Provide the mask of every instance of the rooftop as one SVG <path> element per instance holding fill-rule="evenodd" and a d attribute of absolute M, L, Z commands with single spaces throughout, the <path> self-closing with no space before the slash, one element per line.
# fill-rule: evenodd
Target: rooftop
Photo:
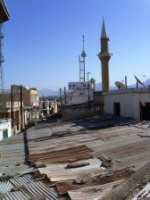
<path fill-rule="evenodd" d="M 150 88 L 149 87 L 147 88 L 134 88 L 122 89 L 112 90 L 108 92 L 103 92 L 103 95 L 107 95 L 120 94 L 135 93 L 150 93 Z"/>
<path fill-rule="evenodd" d="M 150 175 L 150 163 L 147 162 L 150 160 L 149 150 L 150 152 L 150 132 L 149 123 L 145 121 L 142 122 L 124 118 L 117 118 L 113 116 L 103 116 L 94 118 L 90 118 L 84 121 L 66 122 L 39 125 L 27 130 L 27 143 L 23 138 L 24 134 L 20 133 L 0 142 L 0 150 L 1 154 L 0 165 L 0 189 L 0 194 L 4 196 L 3 199 L 19 199 L 20 194 L 25 199 L 37 198 L 42 199 L 66 199 L 79 200 L 122 199 L 130 199 L 138 199 L 137 196 L 146 197 L 150 197 L 148 192 L 150 189 L 149 185 Z M 27 154 L 26 149 L 28 145 L 29 154 L 28 158 L 30 162 L 29 166 L 24 164 Z M 13 189 L 16 185 L 20 187 L 17 191 Z M 7 180 L 4 181 L 4 176 L 8 175 Z"/>

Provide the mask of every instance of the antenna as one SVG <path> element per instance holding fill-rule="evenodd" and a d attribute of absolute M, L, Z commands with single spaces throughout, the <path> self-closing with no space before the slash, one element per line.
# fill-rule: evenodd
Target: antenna
<path fill-rule="evenodd" d="M 121 82 L 119 81 L 117 81 L 114 83 L 116 87 L 120 90 L 121 89 L 125 89 L 125 85 Z"/>
<path fill-rule="evenodd" d="M 134 76 L 136 80 L 136 88 L 138 88 L 138 84 L 143 85 L 144 85 L 139 79 L 139 78 L 134 75 Z"/>
<path fill-rule="evenodd" d="M 89 76 L 90 72 L 87 72 L 87 82 L 89 82 Z"/>
<path fill-rule="evenodd" d="M 83 49 L 81 55 L 80 57 L 79 55 L 79 81 L 81 82 L 85 82 L 85 60 L 86 54 L 84 50 L 84 34 L 83 36 Z"/>

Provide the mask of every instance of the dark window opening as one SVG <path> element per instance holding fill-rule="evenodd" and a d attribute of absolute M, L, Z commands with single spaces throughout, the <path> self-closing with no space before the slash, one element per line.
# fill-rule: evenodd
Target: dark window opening
<path fill-rule="evenodd" d="M 3 131 L 3 139 L 8 138 L 8 130 L 6 129 L 4 130 Z"/>
<path fill-rule="evenodd" d="M 146 102 L 140 102 L 140 106 L 139 104 L 140 110 L 140 120 L 150 120 L 150 103 Z"/>

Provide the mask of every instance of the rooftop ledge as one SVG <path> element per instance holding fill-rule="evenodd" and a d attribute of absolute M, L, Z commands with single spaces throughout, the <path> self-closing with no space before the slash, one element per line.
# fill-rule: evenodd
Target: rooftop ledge
<path fill-rule="evenodd" d="M 103 97 L 104 96 L 109 95 L 121 94 L 132 93 L 149 93 L 150 95 L 150 88 L 148 87 L 146 88 L 137 88 L 139 89 L 135 88 L 121 89 L 111 90 L 107 92 L 102 92 Z"/>
<path fill-rule="evenodd" d="M 2 23 L 8 20 L 9 20 L 9 18 L 10 16 L 6 6 L 4 0 L 0 0 L 0 23 Z"/>

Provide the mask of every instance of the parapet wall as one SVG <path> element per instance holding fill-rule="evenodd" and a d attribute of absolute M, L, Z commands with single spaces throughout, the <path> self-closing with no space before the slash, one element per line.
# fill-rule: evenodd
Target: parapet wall
<path fill-rule="evenodd" d="M 63 121 L 69 121 L 83 119 L 97 115 L 102 114 L 103 114 L 103 105 L 96 105 L 92 102 L 84 104 L 80 104 L 68 106 L 63 107 L 62 112 L 62 117 Z"/>

